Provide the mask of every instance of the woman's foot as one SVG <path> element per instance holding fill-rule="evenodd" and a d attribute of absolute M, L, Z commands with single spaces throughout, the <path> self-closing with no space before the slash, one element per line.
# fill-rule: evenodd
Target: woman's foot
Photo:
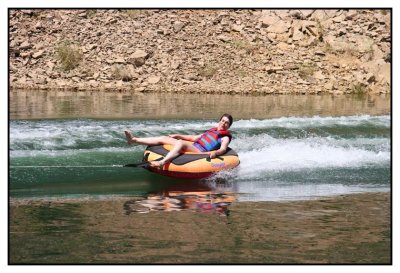
<path fill-rule="evenodd" d="M 150 167 L 152 167 L 157 168 L 162 170 L 165 163 L 165 161 L 164 163 L 161 159 L 160 161 L 150 161 L 149 163 Z"/>
<path fill-rule="evenodd" d="M 132 144 L 135 143 L 135 139 L 129 131 L 124 131 L 127 139 L 128 140 L 128 144 Z"/>

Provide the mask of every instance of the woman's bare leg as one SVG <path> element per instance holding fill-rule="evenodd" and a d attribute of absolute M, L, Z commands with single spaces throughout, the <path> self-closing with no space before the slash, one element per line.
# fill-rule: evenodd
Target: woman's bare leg
<path fill-rule="evenodd" d="M 182 152 L 186 151 L 193 152 L 198 152 L 198 150 L 193 146 L 180 140 L 167 136 L 154 137 L 140 138 L 135 137 L 128 131 L 124 131 L 129 144 L 153 145 L 161 145 L 168 144 L 173 145 L 173 149 L 160 161 L 151 161 L 150 164 L 153 167 L 162 167 L 165 163 L 169 162 L 176 157 Z"/>
<path fill-rule="evenodd" d="M 176 144 L 173 147 L 173 148 L 162 160 L 158 161 L 151 161 L 150 164 L 153 167 L 162 167 L 165 163 L 169 162 L 179 155 L 180 153 L 185 151 L 194 152 L 198 152 L 198 150 L 190 144 L 186 143 L 181 140 L 177 140 Z"/>
<path fill-rule="evenodd" d="M 128 141 L 128 144 L 133 144 L 150 145 L 154 145 L 169 144 L 174 145 L 176 144 L 178 140 L 177 139 L 166 136 L 153 137 L 139 138 L 132 136 L 132 135 L 129 131 L 125 131 L 125 134 Z"/>

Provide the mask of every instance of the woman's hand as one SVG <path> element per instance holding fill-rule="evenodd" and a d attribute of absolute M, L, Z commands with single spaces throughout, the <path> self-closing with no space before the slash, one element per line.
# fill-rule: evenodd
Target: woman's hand
<path fill-rule="evenodd" d="M 201 135 L 184 135 L 176 134 L 173 134 L 169 135 L 169 137 L 182 140 L 195 142 L 196 141 L 200 138 Z"/>
<path fill-rule="evenodd" d="M 171 134 L 173 135 L 169 135 L 169 137 L 177 139 L 180 139 L 180 135 L 178 134 Z"/>
<path fill-rule="evenodd" d="M 217 152 L 216 151 L 212 151 L 211 153 L 210 151 L 210 158 L 213 159 L 217 157 Z"/>

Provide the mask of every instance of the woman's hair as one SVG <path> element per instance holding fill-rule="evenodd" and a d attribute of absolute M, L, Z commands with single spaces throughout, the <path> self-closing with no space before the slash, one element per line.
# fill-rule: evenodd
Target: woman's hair
<path fill-rule="evenodd" d="M 226 113 L 222 115 L 220 119 L 221 121 L 223 117 L 225 117 L 229 119 L 230 126 L 228 127 L 232 126 L 233 120 L 232 116 L 229 114 Z"/>

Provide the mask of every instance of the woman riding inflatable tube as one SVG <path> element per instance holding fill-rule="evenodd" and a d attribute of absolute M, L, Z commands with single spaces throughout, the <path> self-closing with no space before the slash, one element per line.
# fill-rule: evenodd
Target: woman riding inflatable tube
<path fill-rule="evenodd" d="M 134 136 L 126 129 L 125 134 L 129 144 L 152 145 L 163 145 L 168 144 L 174 146 L 170 151 L 162 160 L 149 162 L 151 167 L 161 168 L 180 154 L 186 152 L 199 152 L 197 153 L 209 152 L 210 158 L 212 159 L 225 153 L 232 138 L 231 134 L 228 130 L 231 126 L 233 122 L 233 117 L 229 114 L 223 114 L 218 123 L 217 127 L 211 129 L 200 135 L 183 135 L 175 134 L 167 136 L 140 138 Z M 193 144 L 188 143 L 184 141 L 191 141 Z"/>

